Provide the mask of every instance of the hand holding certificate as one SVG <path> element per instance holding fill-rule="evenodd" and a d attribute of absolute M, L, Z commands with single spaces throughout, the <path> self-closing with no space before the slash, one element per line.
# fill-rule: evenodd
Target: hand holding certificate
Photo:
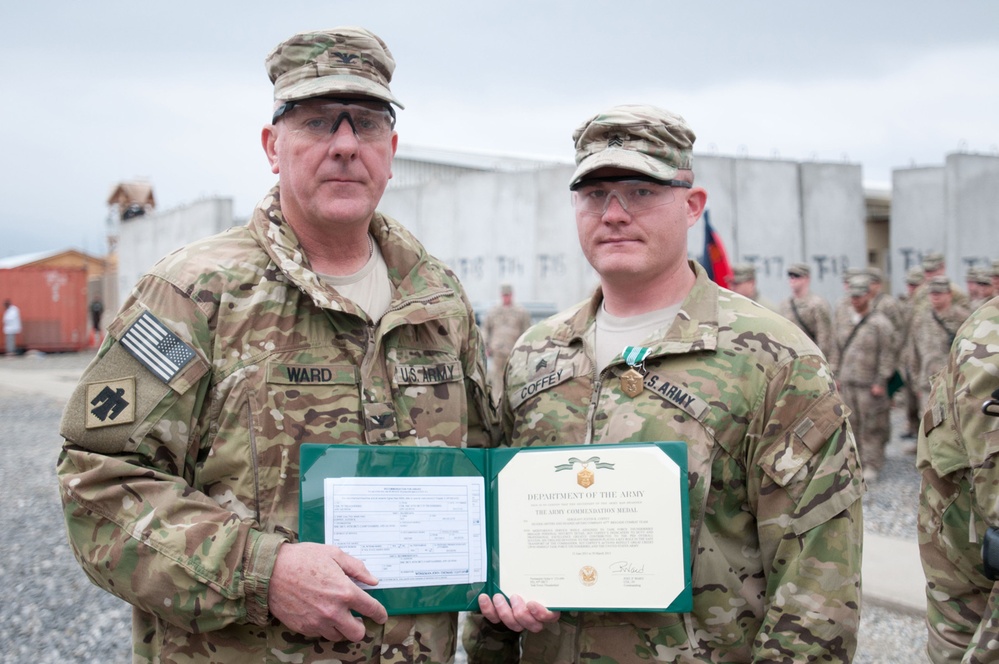
<path fill-rule="evenodd" d="M 364 563 L 380 583 L 370 591 L 391 613 L 464 610 L 478 606 L 480 593 L 502 592 L 514 601 L 496 603 L 498 612 L 520 613 L 529 626 L 553 616 L 543 606 L 576 610 L 686 611 L 691 603 L 685 445 L 679 443 L 641 444 L 486 450 L 443 448 L 321 446 L 303 445 L 301 539 L 335 544 Z M 515 595 L 539 602 L 521 605 Z"/>

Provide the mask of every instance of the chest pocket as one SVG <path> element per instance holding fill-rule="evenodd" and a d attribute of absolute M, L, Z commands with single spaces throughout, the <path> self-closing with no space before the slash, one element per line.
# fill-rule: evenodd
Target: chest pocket
<path fill-rule="evenodd" d="M 391 352 L 389 365 L 392 375 L 396 413 L 400 435 L 416 437 L 418 445 L 435 445 L 462 446 L 467 430 L 467 401 L 464 386 L 465 378 L 461 362 L 456 356 L 446 351 L 423 349 L 396 349 Z"/>

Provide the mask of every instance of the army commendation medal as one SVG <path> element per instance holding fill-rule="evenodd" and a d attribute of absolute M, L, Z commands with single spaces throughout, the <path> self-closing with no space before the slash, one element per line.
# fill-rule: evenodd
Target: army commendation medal
<path fill-rule="evenodd" d="M 649 348 L 628 346 L 623 350 L 622 355 L 629 367 L 620 377 L 620 381 L 621 389 L 628 397 L 633 398 L 639 395 L 643 391 L 644 383 L 644 368 L 643 364 L 644 360 L 649 354 Z"/>

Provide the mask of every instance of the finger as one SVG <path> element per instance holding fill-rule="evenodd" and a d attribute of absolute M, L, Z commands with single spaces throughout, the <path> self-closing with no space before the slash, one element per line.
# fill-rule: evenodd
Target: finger
<path fill-rule="evenodd" d="M 368 585 L 376 585 L 379 581 L 366 567 L 362 561 L 348 554 L 337 547 L 334 547 L 333 557 L 344 573 L 352 579 L 359 581 Z"/>
<path fill-rule="evenodd" d="M 510 605 L 514 620 L 524 629 L 535 633 L 543 630 L 543 624 L 536 619 L 529 610 L 525 601 L 519 595 L 512 595 L 510 598 Z"/>
<path fill-rule="evenodd" d="M 560 611 L 551 611 L 538 602 L 532 601 L 527 603 L 527 607 L 535 619 L 542 623 L 556 622 L 560 617 Z"/>
<path fill-rule="evenodd" d="M 523 630 L 523 626 L 519 623 L 514 615 L 510 605 L 505 597 L 501 594 L 495 594 L 492 599 L 494 607 L 501 622 L 511 630 L 519 632 Z"/>
<path fill-rule="evenodd" d="M 358 588 L 356 596 L 347 603 L 348 608 L 352 609 L 363 616 L 367 616 L 379 624 L 384 624 L 387 620 L 387 611 L 383 605 L 366 592 Z"/>
<path fill-rule="evenodd" d="M 339 633 L 341 636 L 339 640 L 347 640 L 353 642 L 361 641 L 365 637 L 366 631 L 363 621 L 347 612 L 345 617 L 341 615 L 339 619 L 334 619 L 333 624 L 329 629 L 331 634 Z"/>
<path fill-rule="evenodd" d="M 487 594 L 483 593 L 478 596 L 478 604 L 480 612 L 490 623 L 499 623 L 500 620 L 491 599 Z"/>
<path fill-rule="evenodd" d="M 340 631 L 335 628 L 329 628 L 320 635 L 325 639 L 332 642 L 337 642 L 341 641 L 348 640 Z M 356 641 L 360 639 L 350 639 Z"/>

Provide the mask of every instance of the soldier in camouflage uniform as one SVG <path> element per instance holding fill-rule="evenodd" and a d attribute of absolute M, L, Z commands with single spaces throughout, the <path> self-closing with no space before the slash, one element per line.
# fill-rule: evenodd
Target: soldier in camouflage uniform
<path fill-rule="evenodd" d="M 693 609 L 690 613 L 553 612 L 521 597 L 480 596 L 480 609 L 488 620 L 523 631 L 521 662 L 552 664 L 595 662 L 614 664 L 657 662 L 851 662 L 859 620 L 863 485 L 854 439 L 824 356 L 802 331 L 781 316 L 711 282 L 699 264 L 686 262 L 686 234 L 705 208 L 706 192 L 692 186 L 691 155 L 694 134 L 681 117 L 650 106 L 619 106 L 591 118 L 575 132 L 577 170 L 572 179 L 578 232 L 585 256 L 600 276 L 600 287 L 590 299 L 531 328 L 516 347 L 506 368 L 503 422 L 507 444 L 517 446 L 618 443 L 678 440 L 688 443 Z M 469 631 L 465 639 L 470 663 L 515 661 L 517 642 Z M 629 366 L 621 353 L 626 344 L 649 351 L 644 360 Z M 645 388 L 635 393 L 621 381 L 630 369 L 640 373 Z"/>
<path fill-rule="evenodd" d="M 531 316 L 527 310 L 513 301 L 513 290 L 511 284 L 501 284 L 501 302 L 488 311 L 483 327 L 487 354 L 489 358 L 488 377 L 493 396 L 498 400 L 502 392 L 502 374 L 510 353 L 516 341 L 531 324 Z"/>
<path fill-rule="evenodd" d="M 925 280 L 925 274 L 921 266 L 914 266 L 907 271 L 906 284 L 907 293 L 899 299 L 899 308 L 901 324 L 898 337 L 899 355 L 898 363 L 903 376 L 902 401 L 904 406 L 906 419 L 906 428 L 901 437 L 910 441 L 904 445 L 904 451 L 909 454 L 915 454 L 915 438 L 918 430 L 920 412 L 918 391 L 915 386 L 919 368 L 913 365 L 910 340 L 912 323 L 915 311 L 913 293 Z"/>
<path fill-rule="evenodd" d="M 969 268 L 967 275 L 970 301 L 969 310 L 973 312 L 994 297 L 995 293 L 992 284 L 992 268 Z"/>
<path fill-rule="evenodd" d="M 926 578 L 928 653 L 932 663 L 961 662 L 980 664 L 999 661 L 999 586 L 983 574 L 982 544 L 987 528 L 999 526 L 999 417 L 986 415 L 982 407 L 986 401 L 999 399 L 999 297 L 979 308 L 958 332 L 945 371 L 936 376 L 920 432 L 917 465 L 922 474 L 919 511 L 919 540 L 922 563 Z"/>
<path fill-rule="evenodd" d="M 830 361 L 845 403 L 851 410 L 850 421 L 859 447 L 865 480 L 872 482 L 876 480 L 885 460 L 885 447 L 889 439 L 889 400 L 887 392 L 888 382 L 895 370 L 895 353 L 894 327 L 884 313 L 873 308 L 873 295 L 870 290 L 870 279 L 865 275 L 859 275 L 850 279 L 850 290 L 855 316 L 850 328 L 838 328 L 835 332 L 835 349 Z"/>
<path fill-rule="evenodd" d="M 920 400 L 925 410 L 930 388 L 930 379 L 946 366 L 948 354 L 958 328 L 967 318 L 969 313 L 966 308 L 953 303 L 951 282 L 947 276 L 935 276 L 924 283 L 927 301 L 923 307 L 917 303 L 910 337 L 912 361 L 917 373 L 916 384 L 920 394 Z"/>
<path fill-rule="evenodd" d="M 299 542 L 299 445 L 304 442 L 378 445 L 487 446 L 495 423 L 486 394 L 482 344 L 469 303 L 454 274 L 428 253 L 400 223 L 374 211 L 388 180 L 397 142 L 389 87 L 395 62 L 383 41 L 360 27 L 298 34 L 275 49 L 266 60 L 277 106 L 273 124 L 263 127 L 262 143 L 279 182 L 261 201 L 247 225 L 192 244 L 166 257 L 138 282 L 108 331 L 107 339 L 68 403 L 61 427 L 65 443 L 57 468 L 72 549 L 91 580 L 133 605 L 134 662 L 445 662 L 452 661 L 456 645 L 456 614 L 386 616 L 385 608 L 353 582 L 378 583 L 363 563 L 332 545 Z"/>
<path fill-rule="evenodd" d="M 804 263 L 794 263 L 787 270 L 792 295 L 781 302 L 778 312 L 803 330 L 828 358 L 832 350 L 833 342 L 831 317 L 829 305 L 822 297 L 809 291 L 810 281 L 810 266 Z"/>

